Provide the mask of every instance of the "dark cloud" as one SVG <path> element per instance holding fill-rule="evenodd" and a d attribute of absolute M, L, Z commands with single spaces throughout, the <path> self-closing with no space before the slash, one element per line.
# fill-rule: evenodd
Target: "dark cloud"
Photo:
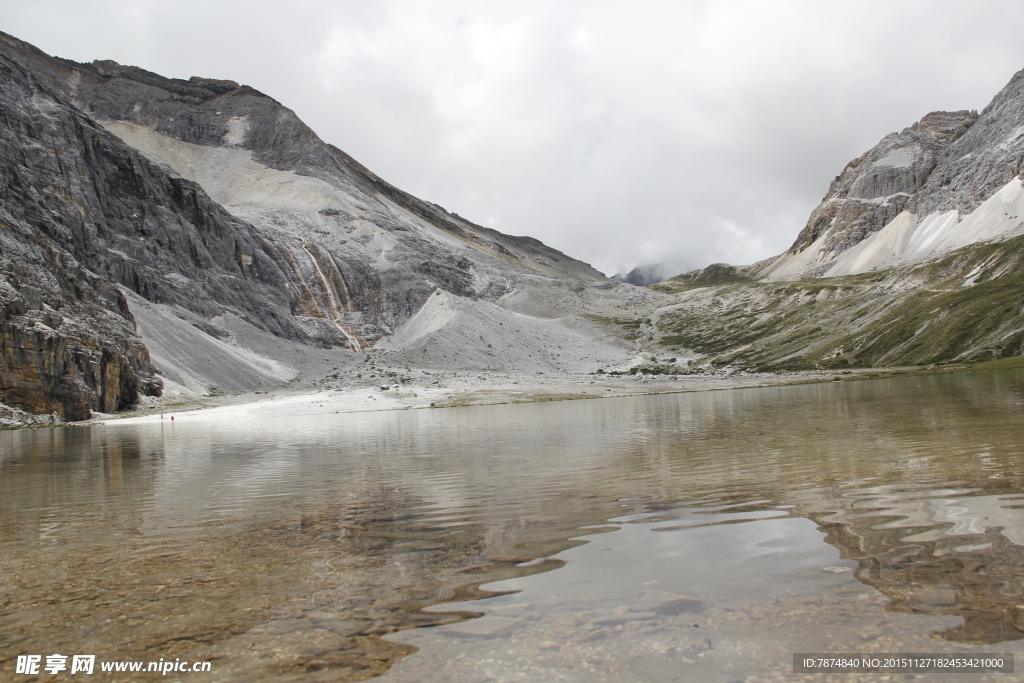
<path fill-rule="evenodd" d="M 611 274 L 646 262 L 673 261 L 682 270 L 720 261 L 749 263 L 786 249 L 841 167 L 890 132 L 901 129 L 934 109 L 982 108 L 1024 63 L 1024 5 L 1018 2 L 863 1 L 856 3 L 788 2 L 424 2 L 413 0 L 369 3 L 308 0 L 293 2 L 59 2 L 0 1 L 0 26 L 50 53 L 82 61 L 108 57 L 172 76 L 204 75 L 244 81 L 290 106 L 320 134 L 402 188 L 503 232 L 532 235 Z"/>

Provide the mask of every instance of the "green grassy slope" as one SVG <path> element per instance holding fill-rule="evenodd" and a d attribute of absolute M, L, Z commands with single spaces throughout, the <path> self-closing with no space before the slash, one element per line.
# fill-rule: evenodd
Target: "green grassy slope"
<path fill-rule="evenodd" d="M 972 245 L 931 263 L 852 276 L 791 282 L 737 282 L 704 287 L 673 280 L 654 286 L 665 292 L 678 292 L 678 302 L 654 313 L 655 341 L 664 349 L 692 350 L 704 355 L 708 365 L 764 370 L 920 365 L 996 359 L 1024 354 L 1024 236 L 1000 243 Z"/>

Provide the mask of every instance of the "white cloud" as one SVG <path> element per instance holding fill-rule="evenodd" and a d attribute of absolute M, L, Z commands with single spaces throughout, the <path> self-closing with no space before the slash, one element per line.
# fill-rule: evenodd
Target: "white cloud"
<path fill-rule="evenodd" d="M 805 1 L 493 2 L 392 0 L 378 3 L 301 0 L 297 2 L 63 2 L 0 0 L 3 29 L 49 52 L 78 60 L 111 58 L 172 76 L 206 75 L 244 81 L 290 106 L 320 134 L 399 187 L 508 233 L 533 235 L 610 273 L 650 261 L 671 260 L 688 269 L 719 261 L 750 262 L 786 249 L 841 167 L 889 132 L 903 128 L 934 109 L 981 108 L 1024 62 L 1024 7 L 1018 2 L 865 1 L 845 4 Z"/>

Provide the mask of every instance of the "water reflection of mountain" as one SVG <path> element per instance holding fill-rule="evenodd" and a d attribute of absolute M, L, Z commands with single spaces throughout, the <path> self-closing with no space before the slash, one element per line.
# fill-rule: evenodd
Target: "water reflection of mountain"
<path fill-rule="evenodd" d="M 798 512 L 815 520 L 827 535 L 827 541 L 838 548 L 844 558 L 858 561 L 857 578 L 887 595 L 892 601 L 887 609 L 900 612 L 962 616 L 964 624 L 938 634 L 944 639 L 975 644 L 987 644 L 1024 638 L 1024 574 L 1024 512 L 1021 493 L 993 493 L 988 486 L 941 490 L 921 490 L 893 484 L 853 490 L 825 489 L 801 492 L 796 503 Z"/>
<path fill-rule="evenodd" d="M 480 584 L 546 571 L 563 564 L 556 559 L 519 566 L 578 544 L 578 527 L 601 522 L 621 510 L 614 502 L 571 491 L 558 495 L 506 491 L 471 454 L 457 454 L 458 467 L 408 455 L 409 444 L 400 444 L 402 421 L 382 416 L 367 423 L 378 448 L 351 448 L 336 438 L 305 439 L 228 430 L 72 428 L 5 433 L 0 445 L 0 664 L 24 652 L 83 650 L 113 656 L 218 659 L 225 680 L 253 680 L 273 673 L 300 676 L 327 668 L 340 680 L 360 680 L 383 671 L 411 648 L 379 640 L 380 635 L 402 629 L 446 623 L 471 614 L 422 612 L 426 605 L 485 596 Z M 420 439 L 419 446 L 443 449 L 445 440 L 436 435 Z M 532 504 L 510 511 L 527 497 Z"/>
<path fill-rule="evenodd" d="M 0 657 L 29 648 L 131 642 L 160 656 L 228 653 L 251 673 L 277 664 L 241 653 L 254 638 L 271 653 L 333 647 L 331 670 L 378 671 L 405 650 L 378 651 L 380 633 L 452 618 L 418 611 L 426 604 L 478 595 L 480 583 L 555 568 L 559 561 L 531 562 L 557 553 L 611 518 L 659 511 L 669 520 L 679 508 L 707 510 L 711 524 L 721 505 L 752 506 L 813 519 L 843 555 L 858 562 L 857 577 L 889 597 L 892 611 L 963 616 L 965 624 L 940 636 L 974 644 L 1020 639 L 1024 535 L 1024 452 L 1019 428 L 1024 378 L 1020 373 L 786 387 L 743 391 L 301 419 L 274 422 L 139 428 L 62 429 L 0 434 L 0 570 L 0 603 L 37 606 L 1 626 L 25 639 L 0 645 Z M 148 605 L 145 620 L 111 601 L 112 594 L 125 603 Z M 323 658 L 300 656 L 294 666 L 311 666 Z M 55 625 L 76 623 L 76 633 Z"/>
<path fill-rule="evenodd" d="M 94 428 L 62 428 L 12 431 L 4 435 L 0 459 L 0 543 L 23 541 L 36 542 L 45 537 L 52 543 L 74 540 L 75 535 L 86 523 L 115 532 L 137 533 L 144 516 L 147 500 L 152 496 L 164 452 L 164 444 L 159 434 L 130 431 L 110 431 Z"/>
<path fill-rule="evenodd" d="M 943 639 L 971 643 L 993 643 L 1024 638 L 1024 441 L 1019 425 L 1024 411 L 1024 374 L 1018 373 L 959 375 L 725 393 L 688 404 L 681 399 L 676 416 L 665 410 L 654 423 L 644 446 L 648 467 L 672 497 L 719 504 L 764 499 L 765 505 L 794 504 L 792 512 L 816 521 L 844 557 L 858 561 L 857 577 L 891 598 L 891 611 L 962 616 L 964 625 L 940 633 Z"/>

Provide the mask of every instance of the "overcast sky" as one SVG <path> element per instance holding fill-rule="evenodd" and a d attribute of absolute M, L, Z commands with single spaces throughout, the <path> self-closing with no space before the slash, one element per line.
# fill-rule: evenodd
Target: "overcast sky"
<path fill-rule="evenodd" d="M 0 0 L 0 28 L 52 54 L 80 61 L 112 59 L 174 77 L 205 76 L 246 82 L 289 106 L 319 134 L 398 187 L 484 225 L 515 235 L 531 235 L 610 274 L 651 262 L 673 261 L 680 272 L 714 262 L 749 263 L 786 250 L 841 168 L 888 133 L 902 129 L 932 110 L 981 109 L 1024 63 L 1024 2 L 1012 1 L 695 1 L 647 2 L 358 0 L 225 1 L 139 0 Z"/>

